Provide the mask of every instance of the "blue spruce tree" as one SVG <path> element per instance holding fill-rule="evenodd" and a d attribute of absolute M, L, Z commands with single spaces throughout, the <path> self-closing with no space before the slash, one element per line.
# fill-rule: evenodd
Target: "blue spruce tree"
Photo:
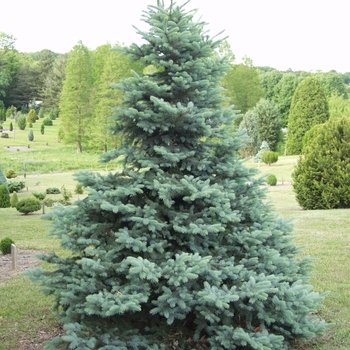
<path fill-rule="evenodd" d="M 47 345 L 47 349 L 116 349 L 120 350 L 163 349 L 286 349 L 291 341 L 320 333 L 327 325 L 315 316 L 323 296 L 310 292 L 309 278 L 311 266 L 310 258 L 297 259 L 299 250 L 292 241 L 292 226 L 282 219 L 277 219 L 269 206 L 264 203 L 265 193 L 259 188 L 263 180 L 254 180 L 254 171 L 244 166 L 238 154 L 247 138 L 238 130 L 232 134 L 232 122 L 235 115 L 231 108 L 224 108 L 220 82 L 227 68 L 226 60 L 215 55 L 220 42 L 209 37 L 203 30 L 205 23 L 193 19 L 195 11 L 186 11 L 184 7 L 158 1 L 156 6 L 149 6 L 142 19 L 151 26 L 148 32 L 138 32 L 147 43 L 140 46 L 134 44 L 125 50 L 136 60 L 141 60 L 145 66 L 153 65 L 152 74 L 134 76 L 117 85 L 124 93 L 124 105 L 115 109 L 115 133 L 122 132 L 124 142 L 120 148 L 103 155 L 106 162 L 120 156 L 124 157 L 123 170 L 105 175 L 81 171 L 76 177 L 89 195 L 72 206 L 53 210 L 52 233 L 70 253 L 62 257 L 52 253 L 41 258 L 54 266 L 48 271 L 37 269 L 31 272 L 32 278 L 40 282 L 54 299 L 54 306 L 64 326 L 65 335 L 55 338 Z"/>

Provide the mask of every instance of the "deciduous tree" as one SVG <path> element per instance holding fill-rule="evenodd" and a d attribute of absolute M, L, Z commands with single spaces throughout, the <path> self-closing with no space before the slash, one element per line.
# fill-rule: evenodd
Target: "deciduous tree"
<path fill-rule="evenodd" d="M 81 153 L 83 149 L 83 145 L 87 145 L 90 139 L 93 126 L 92 123 L 93 112 L 91 102 L 93 84 L 92 65 L 92 59 L 90 50 L 80 42 L 70 51 L 65 72 L 65 79 L 60 97 L 60 101 L 59 105 L 61 121 L 61 126 L 64 132 L 64 137 L 63 142 L 67 144 L 73 144 L 77 145 L 77 152 Z"/>

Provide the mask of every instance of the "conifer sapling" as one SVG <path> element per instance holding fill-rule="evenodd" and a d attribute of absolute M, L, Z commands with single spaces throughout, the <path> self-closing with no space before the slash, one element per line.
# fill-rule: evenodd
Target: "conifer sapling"
<path fill-rule="evenodd" d="M 226 58 L 221 58 L 215 53 L 221 42 L 210 38 L 204 30 L 205 24 L 194 19 L 195 11 L 189 11 L 171 1 L 168 5 L 158 0 L 156 6 L 149 6 L 142 19 L 150 26 L 149 31 L 138 31 L 146 43 L 140 46 L 134 44 L 125 50 L 135 60 L 141 60 L 146 67 L 152 65 L 151 74 L 136 74 L 117 85 L 124 93 L 123 105 L 115 108 L 113 133 L 123 132 L 123 144 L 117 149 L 102 155 L 105 162 L 124 156 L 123 170 L 105 175 L 81 171 L 76 177 L 88 195 L 73 206 L 59 207 L 51 213 L 52 233 L 70 253 L 62 256 L 52 253 L 41 258 L 54 266 L 49 272 L 36 268 L 30 275 L 45 287 L 45 292 L 53 297 L 55 308 L 67 334 L 50 341 L 48 349 L 249 349 L 286 349 L 293 339 L 309 337 L 321 332 L 326 326 L 316 315 L 322 295 L 310 292 L 310 258 L 297 258 L 299 250 L 292 241 L 292 226 L 285 220 L 278 218 L 264 201 L 265 193 L 260 187 L 264 180 L 254 178 L 255 172 L 242 163 L 238 152 L 247 140 L 245 132 L 240 130 L 232 131 L 233 120 L 236 116 L 231 108 L 225 108 L 220 82 L 228 66 Z"/>

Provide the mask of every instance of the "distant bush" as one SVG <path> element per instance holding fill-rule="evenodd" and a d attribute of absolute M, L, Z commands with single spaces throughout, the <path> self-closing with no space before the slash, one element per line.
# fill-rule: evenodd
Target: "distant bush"
<path fill-rule="evenodd" d="M 6 171 L 5 175 L 7 179 L 16 178 L 18 176 L 16 172 L 12 169 L 10 169 Z"/>
<path fill-rule="evenodd" d="M 11 252 L 11 244 L 13 244 L 15 243 L 11 238 L 7 237 L 0 241 L 0 249 L 3 255 L 10 254 Z"/>
<path fill-rule="evenodd" d="M 267 184 L 271 186 L 275 186 L 277 183 L 277 179 L 275 175 L 271 174 L 265 179 L 267 180 Z"/>
<path fill-rule="evenodd" d="M 266 164 L 270 165 L 277 162 L 278 160 L 278 153 L 273 151 L 266 151 L 262 153 L 261 160 Z"/>
<path fill-rule="evenodd" d="M 2 183 L 0 186 L 0 208 L 8 208 L 11 206 L 10 202 L 10 198 L 9 191 L 5 183 Z"/>
<path fill-rule="evenodd" d="M 43 123 L 41 126 L 41 134 L 44 135 L 45 130 L 45 126 Z"/>
<path fill-rule="evenodd" d="M 54 203 L 57 201 L 52 198 L 47 197 L 47 198 L 44 199 L 42 203 L 46 206 L 48 207 L 52 207 L 53 206 L 53 202 Z"/>
<path fill-rule="evenodd" d="M 19 201 L 16 206 L 17 211 L 18 211 L 26 215 L 33 212 L 37 211 L 41 209 L 41 202 L 36 198 L 26 198 Z"/>
<path fill-rule="evenodd" d="M 58 118 L 58 114 L 59 114 L 57 109 L 52 109 L 49 114 L 49 118 L 52 120 L 56 120 L 54 119 Z"/>
<path fill-rule="evenodd" d="M 46 118 L 43 120 L 43 124 L 46 126 L 52 126 L 53 124 L 52 120 L 50 118 Z"/>
<path fill-rule="evenodd" d="M 9 138 L 9 134 L 4 132 L 2 132 L 0 136 L 2 138 Z"/>
<path fill-rule="evenodd" d="M 12 131 L 13 131 L 13 124 L 14 123 L 10 122 L 9 130 Z"/>
<path fill-rule="evenodd" d="M 30 124 L 35 123 L 37 118 L 37 115 L 35 110 L 33 109 L 31 109 L 28 114 L 27 117 L 27 122 Z"/>
<path fill-rule="evenodd" d="M 32 193 L 34 197 L 41 201 L 43 201 L 45 199 L 46 195 L 46 193 L 41 192 L 37 192 L 33 191 Z"/>
<path fill-rule="evenodd" d="M 28 136 L 28 141 L 32 142 L 33 140 L 34 142 L 34 134 L 32 129 L 29 129 Z"/>
<path fill-rule="evenodd" d="M 21 190 L 25 188 L 25 182 L 23 181 L 10 181 L 12 182 L 8 182 L 8 188 L 10 193 L 13 193 L 15 190 L 17 193 Z"/>
<path fill-rule="evenodd" d="M 46 190 L 46 194 L 60 194 L 61 192 L 59 188 L 54 187 L 52 188 L 47 188 Z"/>
<path fill-rule="evenodd" d="M 27 123 L 25 115 L 21 115 L 17 120 L 17 124 L 20 130 L 25 130 Z"/>
<path fill-rule="evenodd" d="M 12 208 L 15 208 L 18 202 L 18 196 L 16 191 L 13 191 L 13 193 L 10 199 L 10 204 Z"/>

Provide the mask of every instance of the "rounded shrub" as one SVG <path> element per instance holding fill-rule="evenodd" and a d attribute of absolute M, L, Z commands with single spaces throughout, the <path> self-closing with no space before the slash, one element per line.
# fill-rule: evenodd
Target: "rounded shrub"
<path fill-rule="evenodd" d="M 17 124 L 20 130 L 25 130 L 27 123 L 27 121 L 25 115 L 21 115 L 17 120 Z"/>
<path fill-rule="evenodd" d="M 3 255 L 10 254 L 11 252 L 11 244 L 13 244 L 15 243 L 11 238 L 7 237 L 0 241 L 0 249 Z"/>
<path fill-rule="evenodd" d="M 349 174 L 350 164 L 350 119 L 346 117 L 341 118 L 331 119 L 318 128 L 318 134 L 312 138 L 308 147 L 306 147 L 304 156 L 300 158 L 296 167 L 292 174 L 293 182 L 293 187 L 296 194 L 296 199 L 300 206 L 305 209 L 325 209 L 350 208 L 350 178 Z"/>
<path fill-rule="evenodd" d="M 278 160 L 278 153 L 273 151 L 266 151 L 262 153 L 261 160 L 266 164 L 270 165 L 277 162 Z"/>
<path fill-rule="evenodd" d="M 13 193 L 15 190 L 17 193 L 21 190 L 25 188 L 25 182 L 23 181 L 10 181 L 12 182 L 8 182 L 8 188 L 10 193 Z"/>
<path fill-rule="evenodd" d="M 50 118 L 46 118 L 43 120 L 43 124 L 46 126 L 52 126 L 53 124 L 52 120 Z"/>
<path fill-rule="evenodd" d="M 2 138 L 9 138 L 9 134 L 4 132 L 2 132 L 0 136 Z"/>
<path fill-rule="evenodd" d="M 277 183 L 277 177 L 275 175 L 271 174 L 267 176 L 266 180 L 268 185 L 273 186 L 275 186 Z"/>
<path fill-rule="evenodd" d="M 45 199 L 46 195 L 46 193 L 42 192 L 37 192 L 33 191 L 32 193 L 34 197 L 41 201 L 43 201 Z"/>
<path fill-rule="evenodd" d="M 47 188 L 46 190 L 46 194 L 60 194 L 61 192 L 59 188 L 53 187 L 51 188 Z"/>
<path fill-rule="evenodd" d="M 26 215 L 33 212 L 37 211 L 41 209 L 41 203 L 38 199 L 34 198 L 26 198 L 19 201 L 16 206 L 16 209 L 20 212 Z"/>
<path fill-rule="evenodd" d="M 14 172 L 16 171 L 12 169 L 8 169 L 5 174 L 6 178 L 9 179 L 16 178 L 18 176 L 16 172 Z"/>

